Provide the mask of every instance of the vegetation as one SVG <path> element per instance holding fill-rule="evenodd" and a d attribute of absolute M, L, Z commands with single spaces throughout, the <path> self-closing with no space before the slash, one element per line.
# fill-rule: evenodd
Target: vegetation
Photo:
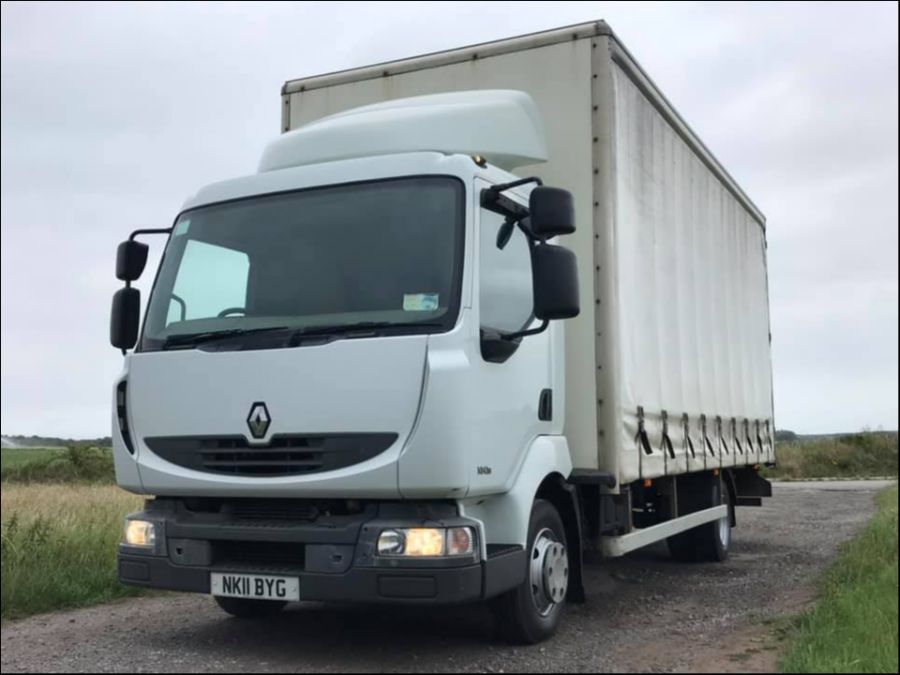
<path fill-rule="evenodd" d="M 844 547 L 840 556 L 826 574 L 822 584 L 822 597 L 815 609 L 800 619 L 794 642 L 781 664 L 783 671 L 794 673 L 819 672 L 842 673 L 875 672 L 898 673 L 898 490 L 895 486 L 878 494 L 879 512 L 861 535 Z"/>
<path fill-rule="evenodd" d="M 3 449 L 12 448 L 35 448 L 64 447 L 70 445 L 81 445 L 109 447 L 112 442 L 109 436 L 90 439 L 78 439 L 54 437 L 46 437 L 34 435 L 29 436 L 19 435 L 4 435 L 0 437 Z"/>
<path fill-rule="evenodd" d="M 58 453 L 62 450 L 58 448 L 53 448 L 27 449 L 24 448 L 20 449 L 3 449 L 0 453 L 0 467 L 6 469 L 13 466 L 17 466 L 43 457 L 49 454 Z"/>
<path fill-rule="evenodd" d="M 140 590 L 118 584 L 116 565 L 117 544 L 120 539 L 125 515 L 141 508 L 141 498 L 127 493 L 114 486 L 86 485 L 19 485 L 4 482 L 2 489 L 2 559 L 0 563 L 0 611 L 4 620 L 56 609 L 83 606 L 136 594 Z"/>
<path fill-rule="evenodd" d="M 1 452 L 0 477 L 4 483 L 92 483 L 110 484 L 116 481 L 111 449 L 73 445 L 63 449 L 46 449 L 40 450 L 20 449 L 14 450 L 6 449 Z"/>
<path fill-rule="evenodd" d="M 807 478 L 830 478 L 883 477 L 898 475 L 898 436 L 896 432 L 863 432 L 856 434 L 808 438 L 798 437 L 793 441 L 780 442 L 776 447 L 777 468 L 764 470 L 764 475 L 768 478 L 790 479 Z"/>

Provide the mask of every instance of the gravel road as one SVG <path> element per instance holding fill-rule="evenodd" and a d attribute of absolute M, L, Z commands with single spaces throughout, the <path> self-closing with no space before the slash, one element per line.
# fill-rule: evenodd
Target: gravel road
<path fill-rule="evenodd" d="M 43 615 L 2 627 L 2 672 L 49 672 L 65 670 L 95 672 L 187 671 L 208 672 L 272 671 L 281 672 L 405 671 L 420 672 L 482 671 L 499 672 L 585 671 L 765 671 L 774 667 L 777 648 L 763 620 L 803 609 L 813 598 L 811 583 L 836 552 L 838 545 L 859 531 L 874 511 L 873 495 L 888 481 L 775 483 L 775 495 L 761 508 L 739 508 L 731 558 L 724 564 L 678 564 L 669 559 L 663 545 L 616 560 L 590 564 L 586 573 L 588 604 L 570 607 L 557 637 L 546 644 L 518 649 L 491 642 L 491 615 L 480 606 L 438 610 L 329 606 L 302 603 L 271 619 L 250 624 L 225 617 L 207 596 L 169 595 L 125 601 L 88 609 Z"/>

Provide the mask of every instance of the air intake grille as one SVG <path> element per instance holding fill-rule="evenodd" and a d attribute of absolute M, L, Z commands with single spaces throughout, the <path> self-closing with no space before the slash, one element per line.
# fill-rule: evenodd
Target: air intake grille
<path fill-rule="evenodd" d="M 305 546 L 301 543 L 273 542 L 238 541 L 212 541 L 214 565 L 218 568 L 235 569 L 251 568 L 256 569 L 274 568 L 291 569 L 304 569 L 305 561 Z"/>
<path fill-rule="evenodd" d="M 299 522 L 311 522 L 316 520 L 319 514 L 317 506 L 311 503 L 294 500 L 282 500 L 268 499 L 248 500 L 236 500 L 230 503 L 230 507 L 234 521 L 276 521 Z"/>
<path fill-rule="evenodd" d="M 250 446 L 245 438 L 240 436 L 198 437 L 152 437 L 143 439 L 149 449 L 165 460 L 183 467 L 211 473 L 261 477 L 310 474 L 335 470 L 363 462 L 381 453 L 396 441 L 398 434 L 388 433 L 360 434 L 281 435 L 273 437 L 269 444 L 262 446 Z"/>

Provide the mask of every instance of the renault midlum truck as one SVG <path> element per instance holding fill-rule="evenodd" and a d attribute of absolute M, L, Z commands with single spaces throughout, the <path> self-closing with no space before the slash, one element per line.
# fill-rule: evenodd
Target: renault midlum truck
<path fill-rule="evenodd" d="M 486 601 L 495 607 L 499 634 L 518 643 L 534 643 L 554 634 L 567 601 L 584 601 L 582 557 L 618 556 L 663 539 L 677 561 L 721 561 L 728 555 L 736 507 L 758 505 L 772 491 L 757 469 L 774 461 L 765 218 L 602 21 L 285 83 L 281 96 L 281 135 L 264 148 L 257 173 L 203 187 L 183 205 L 170 228 L 136 231 L 118 249 L 116 272 L 125 285 L 112 300 L 111 343 L 126 355 L 113 392 L 113 439 L 118 484 L 148 498 L 143 511 L 128 516 L 118 559 L 118 575 L 125 584 L 210 594 L 225 611 L 240 618 L 267 615 L 297 600 L 435 605 Z M 135 282 L 146 265 L 149 234 L 162 232 L 168 238 L 144 312 Z"/>

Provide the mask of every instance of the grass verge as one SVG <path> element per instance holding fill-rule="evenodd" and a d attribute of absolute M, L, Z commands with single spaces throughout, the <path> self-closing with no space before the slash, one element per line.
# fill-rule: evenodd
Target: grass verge
<path fill-rule="evenodd" d="M 4 483 L 0 492 L 2 519 L 2 561 L 0 567 L 0 614 L 4 620 L 19 618 L 45 611 L 89 605 L 139 593 L 139 589 L 123 586 L 117 581 L 116 554 L 125 514 L 141 509 L 142 499 L 113 486 L 83 485 L 49 485 Z"/>
<path fill-rule="evenodd" d="M 828 673 L 898 672 L 898 490 L 896 485 L 878 494 L 878 512 L 863 533 L 844 547 L 838 559 L 826 573 L 822 586 L 822 597 L 814 609 L 797 621 L 793 642 L 781 664 L 782 672 L 795 673 L 821 672 Z"/>
<path fill-rule="evenodd" d="M 76 445 L 65 448 L 34 450 L 4 450 L 1 455 L 0 478 L 4 483 L 77 483 L 111 484 L 115 482 L 115 472 L 111 449 Z"/>
<path fill-rule="evenodd" d="M 898 476 L 898 444 L 897 435 L 893 433 L 860 433 L 815 440 L 802 440 L 779 442 L 776 448 L 777 467 L 764 469 L 763 474 L 766 478 L 787 479 L 812 478 L 851 478 L 875 476 Z"/>

